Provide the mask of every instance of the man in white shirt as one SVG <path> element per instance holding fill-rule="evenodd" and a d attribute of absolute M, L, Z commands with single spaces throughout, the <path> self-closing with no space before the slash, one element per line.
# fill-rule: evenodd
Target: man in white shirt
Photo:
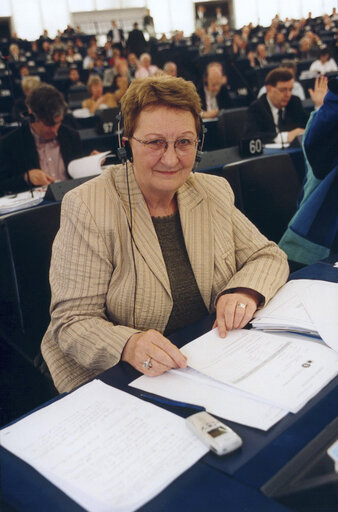
<path fill-rule="evenodd" d="M 149 53 L 144 53 L 140 56 L 139 63 L 140 61 L 140 66 L 138 70 L 136 71 L 135 76 L 137 78 L 144 78 L 149 76 L 153 76 L 158 70 L 159 72 L 159 68 L 151 63 L 151 57 Z"/>
<path fill-rule="evenodd" d="M 293 90 L 292 91 L 292 95 L 297 96 L 298 96 L 301 101 L 305 100 L 305 94 L 304 90 L 302 86 L 298 81 L 294 80 Z M 294 61 L 290 60 L 283 60 L 280 67 L 283 68 L 290 70 L 295 78 L 296 72 L 296 65 Z M 266 91 L 266 86 L 264 85 L 259 91 L 258 95 L 257 96 L 258 98 L 262 96 Z"/>
<path fill-rule="evenodd" d="M 308 117 L 302 106 L 300 99 L 292 94 L 294 82 L 294 78 L 292 74 L 289 70 L 281 68 L 277 68 L 268 73 L 265 81 L 267 93 L 252 103 L 248 110 L 246 126 L 244 137 L 251 138 L 260 137 L 264 144 L 272 142 L 282 144 L 290 143 L 299 135 L 303 134 Z M 323 77 L 316 81 L 314 90 L 309 90 L 312 99 L 316 108 L 322 104 L 324 96 L 320 92 L 321 80 L 327 80 Z"/>

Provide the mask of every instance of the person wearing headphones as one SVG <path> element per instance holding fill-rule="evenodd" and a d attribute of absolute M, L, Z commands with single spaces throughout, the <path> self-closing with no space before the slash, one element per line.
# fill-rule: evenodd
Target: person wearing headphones
<path fill-rule="evenodd" d="M 257 308 L 266 304 L 287 279 L 288 267 L 285 255 L 276 244 L 266 239 L 234 205 L 234 196 L 229 184 L 222 178 L 193 171 L 202 149 L 203 133 L 200 116 L 201 102 L 193 83 L 181 79 L 164 75 L 134 80 L 121 100 L 124 131 L 118 152 L 122 163 L 106 170 L 99 176 L 67 193 L 62 203 L 61 225 L 53 246 L 50 275 L 51 291 L 51 322 L 42 341 L 41 350 L 58 392 L 69 391 L 122 360 L 149 376 L 157 376 L 172 368 L 184 368 L 188 364 L 185 356 L 167 337 L 172 333 L 211 313 L 216 312 L 215 325 L 222 338 L 232 329 L 245 327 Z"/>
<path fill-rule="evenodd" d="M 78 132 L 62 124 L 67 107 L 62 95 L 55 87 L 47 84 L 42 84 L 30 93 L 26 100 L 28 108 L 28 115 L 23 124 L 19 128 L 2 138 L 0 145 L 0 195 L 24 191 L 31 187 L 47 185 L 57 180 L 65 180 L 69 178 L 67 167 L 70 161 L 82 156 L 82 145 Z"/>

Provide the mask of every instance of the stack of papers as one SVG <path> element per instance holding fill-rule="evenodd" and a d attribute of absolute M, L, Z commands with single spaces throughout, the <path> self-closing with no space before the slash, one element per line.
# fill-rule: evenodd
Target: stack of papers
<path fill-rule="evenodd" d="M 288 411 L 263 401 L 258 401 L 251 395 L 234 388 L 207 376 L 191 368 L 181 370 L 172 370 L 159 376 L 154 379 L 145 375 L 133 381 L 129 386 L 154 394 L 166 397 L 172 400 L 202 406 L 210 413 L 228 420 L 251 427 L 266 431 L 287 415 Z"/>
<path fill-rule="evenodd" d="M 229 332 L 225 338 L 220 338 L 216 328 L 184 346 L 181 350 L 188 358 L 188 369 L 171 371 L 155 379 L 145 376 L 140 377 L 130 384 L 134 387 L 175 400 L 204 406 L 208 412 L 229 420 L 267 431 L 271 427 L 289 412 L 296 413 L 327 384 L 338 374 L 338 354 L 324 345 L 302 336 L 289 334 L 273 334 L 252 330 L 236 330 Z"/>
<path fill-rule="evenodd" d="M 94 380 L 65 397 L 11 425 L 0 432 L 1 445 L 29 464 L 86 510 L 94 512 L 127 512 L 136 510 L 159 493 L 176 478 L 207 453 L 208 449 L 186 426 L 184 419 L 153 405 L 98 381 Z"/>
<path fill-rule="evenodd" d="M 68 172 L 70 176 L 74 179 L 80 178 L 97 175 L 101 174 L 102 170 L 102 166 L 101 165 L 107 156 L 112 152 L 107 151 L 73 160 L 69 163 L 68 168 Z"/>
<path fill-rule="evenodd" d="M 331 348 L 338 351 L 338 316 L 337 312 L 338 304 L 338 284 L 333 282 L 310 280 L 292 280 L 282 287 L 266 307 L 256 313 L 252 323 L 253 328 L 273 332 L 284 331 L 300 333 L 320 338 Z"/>
<path fill-rule="evenodd" d="M 171 371 L 154 379 L 143 375 L 129 385 L 139 389 L 175 400 L 203 406 L 211 413 L 226 419 L 266 431 L 289 412 L 297 412 L 330 381 L 338 374 L 338 317 L 337 313 L 338 295 L 338 284 L 324 281 L 296 280 L 288 282 L 263 309 L 257 312 L 252 323 L 255 329 L 230 331 L 224 339 L 219 338 L 217 328 L 180 349 L 188 358 L 188 369 Z"/>
<path fill-rule="evenodd" d="M 46 187 L 41 187 L 32 190 L 32 192 L 28 191 L 12 195 L 8 195 L 0 198 L 0 215 L 10 213 L 35 206 L 42 202 L 44 198 L 46 191 Z"/>

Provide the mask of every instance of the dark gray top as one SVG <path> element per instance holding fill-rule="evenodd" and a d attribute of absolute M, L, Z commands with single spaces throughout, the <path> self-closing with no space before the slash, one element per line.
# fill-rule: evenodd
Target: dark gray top
<path fill-rule="evenodd" d="M 179 214 L 179 211 L 172 215 L 164 217 L 152 217 L 152 219 L 160 245 L 167 270 L 173 299 L 173 307 L 164 334 L 167 335 L 198 320 L 203 316 L 209 313 L 204 303 L 197 284 L 190 262 L 185 245 Z"/>

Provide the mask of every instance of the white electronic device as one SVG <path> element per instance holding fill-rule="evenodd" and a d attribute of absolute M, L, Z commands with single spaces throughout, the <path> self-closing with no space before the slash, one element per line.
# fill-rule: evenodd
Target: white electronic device
<path fill-rule="evenodd" d="M 214 452 L 218 455 L 225 455 L 239 448 L 242 444 L 242 439 L 233 430 L 206 412 L 199 412 L 186 418 L 187 425 L 199 438 L 203 442 Z"/>

